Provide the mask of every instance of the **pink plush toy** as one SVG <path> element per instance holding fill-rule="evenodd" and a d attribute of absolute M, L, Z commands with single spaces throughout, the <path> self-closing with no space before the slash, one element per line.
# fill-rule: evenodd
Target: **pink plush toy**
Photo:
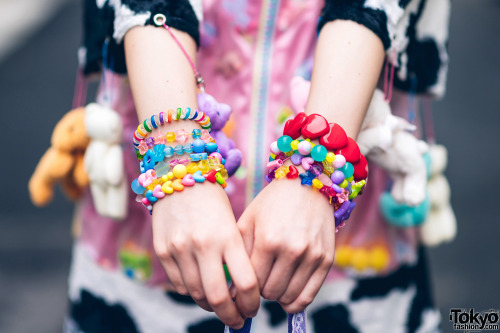
<path fill-rule="evenodd" d="M 215 140 L 222 156 L 225 160 L 225 167 L 229 176 L 233 175 L 241 164 L 242 158 L 242 154 L 240 150 L 236 149 L 234 142 L 225 135 L 226 134 L 221 131 L 229 119 L 230 115 L 232 111 L 230 106 L 226 104 L 217 102 L 214 97 L 206 93 L 200 93 L 198 96 L 198 106 L 200 111 L 202 111 L 210 117 L 210 121 L 212 125 L 212 130 L 211 135 Z"/>

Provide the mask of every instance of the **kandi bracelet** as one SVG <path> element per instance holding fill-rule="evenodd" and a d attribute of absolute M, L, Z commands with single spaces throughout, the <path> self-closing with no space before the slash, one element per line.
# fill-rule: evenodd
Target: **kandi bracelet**
<path fill-rule="evenodd" d="M 154 115 L 144 120 L 143 122 L 139 124 L 133 136 L 133 141 L 136 151 L 141 141 L 147 138 L 149 134 L 156 128 L 170 122 L 177 120 L 193 120 L 199 123 L 202 128 L 209 131 L 211 130 L 211 124 L 210 119 L 204 112 L 190 109 L 189 107 L 185 109 L 179 108 L 175 111 L 171 109 L 166 113 L 162 112 L 158 115 Z"/>

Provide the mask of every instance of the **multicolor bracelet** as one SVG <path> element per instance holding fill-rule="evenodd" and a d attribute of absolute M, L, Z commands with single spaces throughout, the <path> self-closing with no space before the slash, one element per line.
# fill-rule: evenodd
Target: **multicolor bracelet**
<path fill-rule="evenodd" d="M 368 174 L 368 166 L 365 158 L 361 153 L 355 141 L 347 136 L 344 130 L 338 124 L 330 123 L 322 116 L 317 114 L 307 115 L 302 112 L 286 122 L 282 137 L 270 145 L 271 154 L 267 167 L 269 171 L 265 178 L 269 182 L 276 178 L 286 177 L 290 179 L 300 178 L 302 185 L 307 185 L 317 189 L 325 196 L 334 207 L 334 213 L 336 230 L 342 226 L 349 217 L 356 204 L 352 201 L 356 196 L 362 193 Z M 300 174 L 295 166 L 302 165 L 305 172 Z M 319 139 L 320 144 L 315 144 L 309 141 Z M 293 165 L 283 165 L 289 159 Z M 305 140 L 297 140 L 301 135 Z"/>
<path fill-rule="evenodd" d="M 205 172 L 200 169 L 190 168 L 182 164 L 178 164 L 174 166 L 172 171 L 163 176 L 159 177 L 154 169 L 148 170 L 132 181 L 131 187 L 134 193 L 138 194 L 137 201 L 140 201 L 149 211 L 152 215 L 153 204 L 168 195 L 178 192 L 183 191 L 185 187 L 190 187 L 198 183 L 202 183 L 207 181 L 220 184 L 224 189 L 227 185 L 225 179 L 227 179 L 227 171 L 225 178 L 221 171 L 225 168 L 221 165 L 219 170 L 215 169 L 209 169 Z"/>
<path fill-rule="evenodd" d="M 209 134 L 208 130 L 193 129 L 191 133 L 188 132 L 183 129 L 173 132 L 168 132 L 164 134 L 160 131 L 156 137 L 148 137 L 140 142 L 137 147 L 138 149 L 137 155 L 143 156 L 147 150 L 153 147 L 158 144 L 172 143 L 176 141 L 183 143 L 189 138 L 187 137 L 192 135 L 193 139 L 202 139 L 205 143 L 214 142 L 216 141 Z"/>
<path fill-rule="evenodd" d="M 175 111 L 171 109 L 166 112 L 168 113 L 161 112 L 157 115 L 154 115 L 149 118 L 145 119 L 141 124 L 139 124 L 133 136 L 133 142 L 136 149 L 138 149 L 140 142 L 147 138 L 149 134 L 155 129 L 167 123 L 171 122 L 175 120 L 193 120 L 197 122 L 201 125 L 202 129 L 208 130 L 210 132 L 211 128 L 211 124 L 210 119 L 204 112 L 196 110 L 192 111 L 189 107 L 185 109 L 179 108 Z"/>
<path fill-rule="evenodd" d="M 156 145 L 147 151 L 144 156 L 138 155 L 140 162 L 141 172 L 143 172 L 154 168 L 165 159 L 171 158 L 174 154 L 179 155 L 190 154 L 190 160 L 197 161 L 207 159 L 207 155 L 218 158 L 224 165 L 224 160 L 220 154 L 217 144 L 213 142 L 206 143 L 200 139 L 196 139 L 192 142 L 184 145 L 179 145 L 175 147 L 168 146 L 161 144 Z"/>

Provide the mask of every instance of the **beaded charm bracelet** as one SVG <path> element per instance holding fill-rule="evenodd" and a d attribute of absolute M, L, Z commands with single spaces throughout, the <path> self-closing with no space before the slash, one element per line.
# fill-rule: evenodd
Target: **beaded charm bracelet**
<path fill-rule="evenodd" d="M 348 138 L 344 130 L 338 124 L 330 123 L 322 116 L 317 114 L 307 115 L 302 112 L 286 122 L 282 136 L 270 146 L 271 154 L 267 167 L 268 173 L 265 177 L 269 183 L 274 179 L 286 177 L 290 179 L 300 178 L 302 185 L 307 185 L 316 189 L 325 196 L 334 207 L 334 213 L 336 230 L 344 225 L 344 221 L 348 219 L 356 204 L 352 201 L 357 195 L 362 193 L 368 174 L 368 166 L 365 158 L 361 153 L 356 143 L 352 138 Z M 306 172 L 299 174 L 297 165 L 301 165 Z M 309 141 L 319 139 L 320 144 L 315 144 Z M 289 160 L 293 165 L 288 166 L 283 164 Z M 306 140 L 297 140 L 301 135 Z"/>
<path fill-rule="evenodd" d="M 190 135 L 194 139 L 202 139 L 205 143 L 214 142 L 216 141 L 212 138 L 207 130 L 193 129 L 191 133 L 188 132 L 183 129 L 177 131 L 173 132 L 168 132 L 164 134 L 160 131 L 156 137 L 148 137 L 144 140 L 140 141 L 137 147 L 138 149 L 137 155 L 145 155 L 146 151 L 151 148 L 158 144 L 172 143 L 177 141 L 184 144 Z"/>
<path fill-rule="evenodd" d="M 141 174 L 138 178 L 134 179 L 131 185 L 132 190 L 138 195 L 137 200 L 141 202 L 149 211 L 152 215 L 153 204 L 168 195 L 178 192 L 183 191 L 185 187 L 189 187 L 193 186 L 197 183 L 202 183 L 206 181 L 219 184 L 224 188 L 228 186 L 222 173 L 215 169 L 210 169 L 204 173 L 200 168 L 194 172 L 192 167 L 193 174 L 188 172 L 188 167 L 182 164 L 176 164 L 172 171 L 158 178 L 155 170 L 151 169 Z"/>
<path fill-rule="evenodd" d="M 159 115 L 154 115 L 146 119 L 141 123 L 138 126 L 133 136 L 133 141 L 136 151 L 141 141 L 147 138 L 149 134 L 155 129 L 167 123 L 177 120 L 193 120 L 199 123 L 203 129 L 210 131 L 211 129 L 211 124 L 210 119 L 204 112 L 190 109 L 189 107 L 184 109 L 178 107 L 176 111 L 170 109 L 166 114 L 160 111 Z"/>

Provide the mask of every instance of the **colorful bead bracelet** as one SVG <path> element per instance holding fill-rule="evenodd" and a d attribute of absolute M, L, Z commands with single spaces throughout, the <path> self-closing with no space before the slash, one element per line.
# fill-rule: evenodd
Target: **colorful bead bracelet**
<path fill-rule="evenodd" d="M 164 112 L 160 112 L 159 115 L 154 115 L 149 118 L 145 119 L 142 123 L 139 124 L 133 136 L 133 140 L 134 146 L 138 149 L 140 142 L 148 137 L 148 134 L 152 132 L 152 130 L 158 128 L 158 127 L 175 120 L 193 120 L 199 123 L 202 128 L 209 131 L 211 130 L 211 124 L 210 119 L 204 112 L 196 110 L 192 111 L 189 107 L 185 109 L 179 108 L 175 111 L 171 109 L 165 114 Z"/>
<path fill-rule="evenodd" d="M 321 115 L 313 114 L 308 116 L 300 112 L 296 117 L 287 121 L 282 136 L 270 145 L 271 155 L 267 166 L 268 172 L 265 178 L 269 182 L 276 178 L 282 178 L 286 177 L 290 179 L 300 178 L 301 184 L 313 187 L 325 196 L 334 207 L 334 213 L 336 230 L 345 224 L 356 204 L 353 200 L 357 195 L 362 193 L 368 174 L 368 166 L 365 158 L 361 153 L 355 141 L 347 136 L 344 130 L 338 124 L 330 123 Z M 302 165 L 305 172 L 300 174 L 295 166 Z M 314 144 L 309 140 L 319 139 L 320 144 Z M 292 164 L 288 166 L 284 165 L 289 159 Z M 306 140 L 297 140 L 302 135 Z"/>
<path fill-rule="evenodd" d="M 141 141 L 136 143 L 134 137 L 134 144 L 138 149 L 137 155 L 144 155 L 148 149 L 153 147 L 158 144 L 172 143 L 176 141 L 183 143 L 189 138 L 187 137 L 192 135 L 193 139 L 202 139 L 205 143 L 212 142 L 216 141 L 212 138 L 207 130 L 193 129 L 191 133 L 188 132 L 182 129 L 174 132 L 168 132 L 164 134 L 160 131 L 156 137 L 148 137 Z"/>
<path fill-rule="evenodd" d="M 224 176 L 218 170 L 212 169 L 204 173 L 199 169 L 192 174 L 188 172 L 188 168 L 182 164 L 177 164 L 172 171 L 158 178 L 155 170 L 153 169 L 147 171 L 134 180 L 131 185 L 132 190 L 138 195 L 137 200 L 141 202 L 149 211 L 152 215 L 153 204 L 168 195 L 178 192 L 183 191 L 185 187 L 190 187 L 198 183 L 202 183 L 207 181 L 220 184 L 224 189 L 227 185 Z"/>
<path fill-rule="evenodd" d="M 139 156 L 141 171 L 155 168 L 156 165 L 166 159 L 173 157 L 174 154 L 179 155 L 190 154 L 190 160 L 197 161 L 207 159 L 207 155 L 214 157 L 217 157 L 224 165 L 224 160 L 220 154 L 217 144 L 212 142 L 206 143 L 200 139 L 196 139 L 192 142 L 184 145 L 179 145 L 175 147 L 167 146 L 163 144 L 159 144 L 148 150 L 144 156 Z"/>

